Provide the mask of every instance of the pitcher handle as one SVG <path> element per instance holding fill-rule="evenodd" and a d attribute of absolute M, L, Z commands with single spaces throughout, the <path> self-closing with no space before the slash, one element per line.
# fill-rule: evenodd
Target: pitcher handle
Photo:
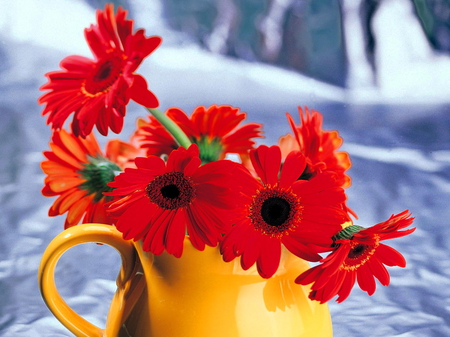
<path fill-rule="evenodd" d="M 122 266 L 117 279 L 117 284 L 118 288 L 122 287 L 130 278 L 133 274 L 135 268 L 137 256 L 132 242 L 124 240 L 121 233 L 114 227 L 110 225 L 96 224 L 83 224 L 69 228 L 58 235 L 53 239 L 46 249 L 43 255 L 38 272 L 38 277 L 39 287 L 43 298 L 50 310 L 61 323 L 77 337 L 91 337 L 104 336 L 104 330 L 92 324 L 73 311 L 63 299 L 59 293 L 56 286 L 54 276 L 56 265 L 61 256 L 69 249 L 79 244 L 90 242 L 100 243 L 108 245 L 116 249 L 120 254 L 122 261 Z"/>

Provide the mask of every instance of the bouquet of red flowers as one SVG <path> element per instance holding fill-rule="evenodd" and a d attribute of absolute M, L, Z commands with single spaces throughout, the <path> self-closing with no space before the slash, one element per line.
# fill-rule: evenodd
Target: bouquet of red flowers
<path fill-rule="evenodd" d="M 170 108 L 163 112 L 158 109 L 158 98 L 148 89 L 147 80 L 136 72 L 142 61 L 157 49 L 162 39 L 156 36 L 147 37 L 143 29 L 135 30 L 126 11 L 108 4 L 105 9 L 97 11 L 97 23 L 85 30 L 85 36 L 94 57 L 68 56 L 61 61 L 61 69 L 47 74 L 48 82 L 40 88 L 46 92 L 38 101 L 45 106 L 43 113 L 53 130 L 50 150 L 44 152 L 46 159 L 41 166 L 46 175 L 43 196 L 58 196 L 49 211 L 50 217 L 67 213 L 65 228 L 82 223 L 102 223 L 116 226 L 126 240 L 141 240 L 145 251 L 158 255 L 165 251 L 179 258 L 183 253 L 183 242 L 187 234 L 192 246 L 201 251 L 206 245 L 219 248 L 225 262 L 238 258 L 244 270 L 256 265 L 262 278 L 272 278 L 279 266 L 282 249 L 286 249 L 299 258 L 317 263 L 292 281 L 301 284 L 312 284 L 309 298 L 325 303 L 338 294 L 337 302 L 347 299 L 356 280 L 361 289 L 372 295 L 376 288 L 375 278 L 386 287 L 391 280 L 385 266 L 406 267 L 405 259 L 399 252 L 381 242 L 413 233 L 414 228 L 404 229 L 414 222 L 408 210 L 391 216 L 388 220 L 368 228 L 354 224 L 358 216 L 348 207 L 345 190 L 352 184 L 347 172 L 351 165 L 349 154 L 339 150 L 343 140 L 336 131 L 322 130 L 322 115 L 317 111 L 299 108 L 300 124 L 287 114 L 292 133 L 282 136 L 276 146 L 256 145 L 255 139 L 262 137 L 262 124 L 245 122 L 246 114 L 238 108 L 226 105 L 198 106 L 190 115 L 178 108 Z M 103 152 L 94 135 L 94 126 L 103 137 L 110 131 L 120 134 L 130 99 L 145 107 L 149 113 L 148 118 L 138 119 L 136 129 L 127 141 L 109 140 Z M 73 115 L 70 132 L 63 125 Z"/>

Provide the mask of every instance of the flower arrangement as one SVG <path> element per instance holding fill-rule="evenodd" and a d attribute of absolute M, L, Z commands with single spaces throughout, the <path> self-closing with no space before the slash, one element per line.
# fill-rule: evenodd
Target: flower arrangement
<path fill-rule="evenodd" d="M 376 288 L 375 277 L 384 287 L 390 284 L 390 278 L 386 266 L 406 267 L 405 259 L 399 252 L 380 242 L 410 234 L 416 228 L 408 228 L 414 220 L 408 209 L 392 216 L 387 220 L 366 229 L 356 224 L 357 216 L 348 206 L 345 191 L 352 183 L 346 171 L 352 166 L 349 154 L 339 150 L 343 140 L 336 131 L 322 130 L 322 115 L 317 111 L 299 108 L 300 123 L 296 124 L 292 116 L 287 114 L 292 132 L 280 138 L 278 145 L 256 145 L 256 139 L 262 137 L 262 124 L 245 122 L 246 113 L 227 105 L 199 106 L 190 115 L 178 108 L 170 108 L 163 112 L 158 109 L 158 99 L 147 87 L 147 80 L 136 72 L 142 61 L 157 49 L 162 40 L 158 36 L 147 37 L 142 29 L 134 30 L 133 20 L 127 19 L 127 12 L 119 7 L 115 14 L 112 4 L 107 4 L 104 9 L 97 11 L 97 22 L 85 30 L 85 36 L 94 57 L 68 56 L 61 61 L 61 69 L 47 74 L 48 82 L 40 88 L 47 92 L 39 98 L 39 104 L 46 104 L 43 112 L 53 131 L 50 147 L 41 166 L 46 175 L 43 196 L 56 197 L 48 216 L 66 215 L 65 228 L 82 223 L 102 223 L 116 226 L 126 240 L 141 240 L 145 251 L 158 255 L 164 252 L 181 257 L 186 234 L 194 247 L 201 251 L 207 246 L 218 247 L 225 263 L 238 258 L 244 271 L 255 265 L 262 278 L 271 278 L 279 267 L 282 249 L 286 249 L 298 258 L 317 263 L 292 281 L 298 284 L 311 285 L 310 299 L 325 302 L 336 296 L 339 303 L 347 298 L 356 282 L 362 290 L 372 295 Z M 94 126 L 102 136 L 122 131 L 127 105 L 131 99 L 149 111 L 148 119 L 138 118 L 136 129 L 128 141 L 109 140 L 103 152 L 93 132 Z M 227 160 L 229 154 L 237 154 L 239 161 Z M 73 113 L 69 131 L 63 127 Z"/>

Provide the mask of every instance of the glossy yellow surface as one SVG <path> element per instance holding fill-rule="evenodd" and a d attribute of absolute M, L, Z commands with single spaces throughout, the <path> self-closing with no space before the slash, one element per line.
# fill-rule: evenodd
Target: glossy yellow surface
<path fill-rule="evenodd" d="M 244 271 L 240 266 L 238 260 L 228 263 L 223 262 L 217 248 L 208 247 L 202 252 L 196 250 L 186 238 L 182 257 L 178 259 L 165 253 L 158 257 L 142 251 L 139 242 L 124 241 L 113 226 L 90 224 L 70 228 L 55 238 L 44 253 L 39 271 L 39 282 L 43 297 L 53 314 L 76 336 L 172 337 L 332 337 L 331 319 L 327 305 L 311 301 L 307 297 L 309 288 L 294 284 L 295 277 L 309 267 L 307 263 L 285 252 L 278 273 L 268 280 L 261 278 L 255 269 Z M 89 323 L 70 309 L 60 296 L 55 286 L 53 275 L 57 261 L 68 248 L 84 242 L 101 242 L 116 248 L 122 256 L 123 265 L 118 280 L 118 289 L 112 301 L 105 329 L 101 329 Z"/>

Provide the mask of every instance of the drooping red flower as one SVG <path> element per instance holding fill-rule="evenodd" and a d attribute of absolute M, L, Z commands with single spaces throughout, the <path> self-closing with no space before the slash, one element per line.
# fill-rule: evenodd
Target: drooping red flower
<path fill-rule="evenodd" d="M 323 117 L 318 111 L 310 110 L 306 107 L 306 114 L 303 113 L 303 109 L 299 107 L 299 112 L 301 124 L 297 126 L 294 121 L 291 115 L 287 114 L 288 119 L 294 133 L 297 142 L 293 144 L 289 136 L 280 138 L 280 146 L 288 147 L 288 151 L 293 150 L 299 150 L 304 154 L 307 159 L 307 166 L 305 170 L 302 174 L 301 179 L 308 179 L 322 171 L 329 171 L 337 173 L 337 182 L 344 188 L 349 187 L 351 183 L 350 177 L 345 173 L 351 166 L 350 158 L 347 152 L 341 151 L 337 151 L 343 142 L 337 131 L 325 131 L 322 129 Z"/>
<path fill-rule="evenodd" d="M 408 210 L 392 216 L 386 221 L 365 229 L 359 226 L 351 225 L 345 228 L 335 236 L 335 250 L 320 262 L 322 263 L 304 272 L 296 279 L 296 283 L 305 285 L 313 283 L 309 298 L 323 303 L 338 295 L 337 302 L 342 302 L 348 297 L 356 281 L 361 289 L 371 295 L 376 291 L 375 276 L 384 287 L 390 284 L 390 278 L 389 273 L 384 265 L 406 267 L 406 262 L 403 256 L 396 250 L 380 242 L 381 241 L 400 237 L 413 233 L 415 228 L 399 231 L 412 224 L 414 220 Z"/>
<path fill-rule="evenodd" d="M 225 261 L 231 261 L 236 257 L 240 257 L 241 266 L 246 270 L 256 263 L 259 274 L 265 278 L 271 277 L 276 271 L 279 265 L 282 244 L 291 252 L 301 258 L 311 261 L 318 261 L 321 257 L 317 253 L 331 250 L 332 241 L 331 237 L 340 230 L 342 224 L 348 220 L 347 214 L 343 211 L 342 204 L 346 198 L 343 189 L 336 183 L 333 173 L 320 173 L 309 181 L 297 179 L 306 167 L 306 157 L 298 151 L 291 152 L 287 157 L 282 167 L 280 178 L 279 174 L 281 163 L 281 152 L 278 146 L 267 147 L 263 145 L 250 152 L 251 161 L 260 180 L 247 181 L 241 190 L 245 198 L 234 211 L 237 215 L 237 222 L 221 242 L 221 252 Z"/>
<path fill-rule="evenodd" d="M 114 180 L 114 176 L 126 166 L 130 165 L 129 160 L 139 151 L 131 145 L 117 140 L 108 142 L 106 154 L 103 154 L 93 134 L 83 139 L 72 134 L 63 129 L 59 131 L 54 131 L 50 145 L 52 151 L 45 151 L 44 154 L 47 159 L 41 163 L 42 170 L 47 174 L 42 194 L 49 197 L 58 196 L 49 211 L 49 216 L 61 215 L 68 212 L 64 227 L 67 228 L 75 225 L 82 221 L 82 223 L 96 223 L 113 224 L 112 220 L 106 213 L 105 203 L 112 200 L 112 197 L 103 195 L 103 192 L 107 192 L 113 189 L 106 184 Z"/>
<path fill-rule="evenodd" d="M 238 168 L 239 164 L 226 160 L 217 161 L 200 166 L 201 162 L 197 145 L 193 143 L 187 150 L 181 147 L 171 152 L 166 163 L 158 156 L 140 157 L 135 159 L 136 169 L 128 169 L 115 178 L 114 182 L 108 185 L 115 188 L 110 194 L 121 198 L 111 203 L 108 210 L 109 214 L 117 219 L 116 226 L 118 230 L 122 232 L 125 239 L 142 240 L 144 250 L 159 256 L 166 248 L 168 253 L 178 257 L 182 255 L 184 238 L 187 230 L 191 243 L 199 250 L 203 250 L 205 245 L 216 246 L 221 235 L 229 230 L 234 214 L 232 209 L 238 201 L 239 186 L 230 184 L 233 171 Z"/>
<path fill-rule="evenodd" d="M 257 123 L 249 123 L 239 127 L 239 124 L 245 120 L 246 114 L 238 109 L 227 105 L 218 106 L 213 105 L 208 108 L 201 106 L 197 107 L 189 118 L 183 110 L 176 108 L 171 108 L 167 110 L 166 115 L 171 119 L 182 129 L 191 141 L 199 146 L 200 152 L 200 157 L 204 163 L 222 159 L 229 153 L 238 154 L 246 154 L 255 144 L 253 138 L 262 137 L 262 125 Z M 147 155 L 157 155 L 168 154 L 178 146 L 174 139 L 160 123 L 154 117 L 149 117 L 150 121 L 140 126 L 135 134 L 140 140 L 142 147 L 147 149 Z"/>
<path fill-rule="evenodd" d="M 97 10 L 97 24 L 85 30 L 85 36 L 90 48 L 94 55 L 94 60 L 85 57 L 74 55 L 64 58 L 60 65 L 63 70 L 51 72 L 46 74 L 49 80 L 40 90 L 50 90 L 39 98 L 38 102 L 46 105 L 42 113 L 44 115 L 48 114 L 47 124 L 52 124 L 53 129 L 61 129 L 67 118 L 73 113 L 72 130 L 75 135 L 85 137 L 91 133 L 94 124 L 102 135 L 107 135 L 109 129 L 116 134 L 122 130 L 126 107 L 130 99 L 149 108 L 156 108 L 159 104 L 157 98 L 152 92 L 148 90 L 146 80 L 140 75 L 134 73 L 142 61 L 159 46 L 162 38 L 155 36 L 146 38 L 142 29 L 133 32 L 133 20 L 126 19 L 127 11 L 119 7 L 116 16 L 112 4 L 107 4 L 104 10 Z"/>

